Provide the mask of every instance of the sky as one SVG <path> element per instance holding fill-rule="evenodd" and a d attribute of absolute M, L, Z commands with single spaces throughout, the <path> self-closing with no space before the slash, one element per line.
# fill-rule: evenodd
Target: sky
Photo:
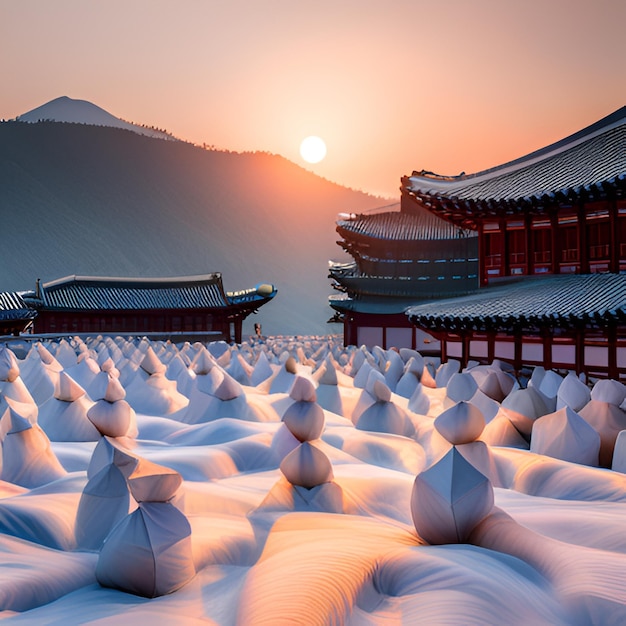
<path fill-rule="evenodd" d="M 512 160 L 567 136 L 626 105 L 626 53 L 623 36 L 626 8 L 624 0 L 320 0 L 308 3 L 279 0 L 0 0 L 0 118 L 11 119 L 59 96 L 87 100 L 128 121 L 162 128 L 187 141 L 235 151 L 264 151 L 279 154 L 336 183 L 397 200 L 401 177 L 423 169 L 446 175 L 475 172 Z M 299 155 L 300 141 L 308 135 L 318 135 L 327 143 L 327 157 L 317 165 L 306 164 Z"/>

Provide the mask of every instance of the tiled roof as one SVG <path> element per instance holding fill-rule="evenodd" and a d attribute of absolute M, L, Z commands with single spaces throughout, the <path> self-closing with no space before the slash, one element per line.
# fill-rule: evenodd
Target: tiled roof
<path fill-rule="evenodd" d="M 586 188 L 604 183 L 617 184 L 624 188 L 626 181 L 626 106 L 611 115 L 569 137 L 519 159 L 476 174 L 445 177 L 416 172 L 403 180 L 405 188 L 419 196 L 441 196 L 458 200 L 493 201 L 536 198 L 555 193 L 577 193 Z"/>
<path fill-rule="evenodd" d="M 514 282 L 486 287 L 469 296 L 441 300 L 412 307 L 407 311 L 410 321 L 422 327 L 458 327 L 462 325 L 480 330 L 499 329 L 509 329 L 513 326 L 533 328 L 546 325 L 563 327 L 570 324 L 595 322 L 602 325 L 609 320 L 626 321 L 626 274 L 598 274 L 539 277 L 530 277 Z"/>
<path fill-rule="evenodd" d="M 72 276 L 43 284 L 41 288 L 41 301 L 38 307 L 43 309 L 86 310 L 131 310 L 216 308 L 229 306 L 222 285 L 221 274 L 215 273 L 206 275 L 180 278 L 109 278 Z"/>
<path fill-rule="evenodd" d="M 20 293 L 16 292 L 4 292 L 0 294 L 0 320 L 28 320 L 33 319 L 36 315 L 36 311 L 28 306 L 25 302 Z"/>
<path fill-rule="evenodd" d="M 359 235 L 365 237 L 374 239 L 398 241 L 404 240 L 408 241 L 454 239 L 461 237 L 476 236 L 474 232 L 462 229 L 424 209 L 417 208 L 415 213 L 408 213 L 396 211 L 365 215 L 360 214 L 348 219 L 337 220 L 337 231 L 343 236 Z"/>
<path fill-rule="evenodd" d="M 349 296 L 345 294 L 329 295 L 329 306 L 333 309 L 340 312 L 352 311 L 361 313 L 382 314 L 388 315 L 393 314 L 404 313 L 411 305 L 415 303 L 415 298 L 368 297 L 363 299 L 355 298 Z"/>

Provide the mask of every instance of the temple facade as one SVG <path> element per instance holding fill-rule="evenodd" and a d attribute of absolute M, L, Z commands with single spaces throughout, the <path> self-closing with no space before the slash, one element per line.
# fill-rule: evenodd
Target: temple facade
<path fill-rule="evenodd" d="M 407 206 L 404 197 L 399 210 L 341 216 L 337 223 L 337 231 L 343 239 L 337 243 L 354 259 L 345 263 L 330 263 L 329 269 L 334 288 L 342 294 L 330 297 L 329 303 L 344 326 L 344 340 L 346 344 L 411 347 L 423 351 L 438 351 L 438 341 L 427 333 L 412 326 L 405 316 L 406 308 L 415 302 L 472 292 L 478 285 L 478 241 L 476 232 L 463 227 L 459 227 L 412 203 Z"/>
<path fill-rule="evenodd" d="M 231 342 L 242 342 L 242 321 L 273 298 L 278 291 L 270 284 L 261 284 L 254 288 L 236 292 L 224 291 L 220 272 L 205 275 L 174 278 L 127 278 L 71 276 L 41 284 L 38 280 L 36 291 L 19 293 L 30 316 L 30 331 L 36 334 L 84 334 L 115 333 L 132 335 L 147 334 L 164 338 L 210 334 L 213 339 L 221 339 Z"/>
<path fill-rule="evenodd" d="M 476 243 L 476 264 L 469 259 L 467 268 L 454 274 L 460 276 L 477 275 L 474 292 L 434 294 L 436 302 L 428 301 L 430 295 L 417 290 L 412 293 L 413 302 L 402 311 L 417 330 L 430 334 L 438 343 L 443 358 L 458 358 L 464 365 L 471 361 L 487 362 L 496 358 L 512 363 L 517 370 L 527 366 L 540 365 L 626 380 L 626 106 L 598 122 L 564 139 L 514 161 L 472 175 L 440 176 L 424 170 L 402 178 L 400 214 L 431 214 Z M 377 257 L 394 256 L 397 248 L 407 245 L 414 260 L 421 243 L 418 233 L 413 238 L 413 246 L 389 227 L 385 241 L 379 241 Z M 354 301 L 365 301 L 363 290 L 346 290 Z M 356 344 L 354 332 L 346 338 Z"/>

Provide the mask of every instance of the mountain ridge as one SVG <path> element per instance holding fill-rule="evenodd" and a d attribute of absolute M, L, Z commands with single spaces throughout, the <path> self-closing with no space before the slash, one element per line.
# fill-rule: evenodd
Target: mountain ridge
<path fill-rule="evenodd" d="M 341 331 L 339 326 L 325 324 L 332 312 L 326 302 L 331 288 L 327 275 L 327 259 L 344 257 L 335 240 L 335 220 L 339 212 L 362 212 L 388 201 L 334 184 L 278 155 L 207 150 L 185 142 L 162 141 L 119 128 L 60 122 L 28 123 L 13 121 L 0 123 L 0 211 L 6 235 L 0 250 L 0 290 L 32 290 L 38 277 L 45 282 L 69 275 L 146 276 L 177 276 L 221 272 L 226 290 L 233 291 L 272 281 L 278 288 L 278 297 L 247 322 L 250 328 L 255 321 L 262 322 L 264 334 L 318 334 Z"/>
<path fill-rule="evenodd" d="M 68 96 L 61 96 L 43 104 L 16 117 L 15 121 L 34 123 L 48 121 L 85 124 L 89 125 L 113 127 L 125 129 L 139 134 L 161 139 L 178 141 L 179 139 L 165 131 L 136 124 L 117 117 L 95 104 L 85 100 L 68 98 Z"/>

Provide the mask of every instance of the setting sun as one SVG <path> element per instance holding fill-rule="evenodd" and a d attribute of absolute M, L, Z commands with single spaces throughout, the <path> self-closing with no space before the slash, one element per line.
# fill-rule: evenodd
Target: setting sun
<path fill-rule="evenodd" d="M 303 159 L 309 163 L 314 164 L 323 160 L 326 155 L 326 144 L 322 139 L 316 136 L 309 136 L 302 141 L 300 147 L 300 153 Z"/>

